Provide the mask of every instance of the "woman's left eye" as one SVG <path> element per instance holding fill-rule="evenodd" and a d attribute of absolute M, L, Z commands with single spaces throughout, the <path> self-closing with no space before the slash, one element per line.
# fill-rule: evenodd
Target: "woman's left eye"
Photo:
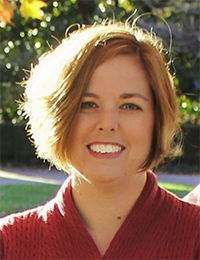
<path fill-rule="evenodd" d="M 131 103 L 126 103 L 128 104 L 124 104 L 122 107 L 122 109 L 131 110 L 140 110 L 140 107 L 136 105 Z"/>

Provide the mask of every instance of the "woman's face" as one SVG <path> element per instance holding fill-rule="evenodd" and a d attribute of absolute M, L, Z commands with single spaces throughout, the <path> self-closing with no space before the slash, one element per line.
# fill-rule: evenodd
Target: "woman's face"
<path fill-rule="evenodd" d="M 147 78 L 139 59 L 129 55 L 119 55 L 106 61 L 95 70 L 83 98 L 81 107 L 73 133 L 71 150 L 72 160 L 72 166 L 90 181 L 109 181 L 130 176 L 137 173 L 142 165 L 146 160 L 150 152 L 154 125 L 154 112 L 152 96 Z"/>

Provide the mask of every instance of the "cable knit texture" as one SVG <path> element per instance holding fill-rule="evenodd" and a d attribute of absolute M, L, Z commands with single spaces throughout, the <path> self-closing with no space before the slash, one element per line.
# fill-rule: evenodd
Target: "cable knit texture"
<path fill-rule="evenodd" d="M 200 207 L 184 202 L 158 186 L 156 177 L 152 172 L 148 172 L 147 182 L 141 194 L 136 203 L 111 242 L 109 247 L 102 258 L 92 238 L 87 231 L 77 210 L 74 205 L 72 197 L 71 178 L 69 177 L 62 186 L 57 195 L 54 199 L 44 205 L 37 208 L 5 217 L 0 220 L 0 229 L 1 233 L 0 242 L 0 259 L 88 259 L 136 259 L 155 260 L 162 259 L 179 260 L 200 259 Z"/>

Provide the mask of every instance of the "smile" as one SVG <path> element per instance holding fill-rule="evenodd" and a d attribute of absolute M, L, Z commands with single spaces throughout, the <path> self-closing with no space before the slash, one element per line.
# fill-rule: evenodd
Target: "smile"
<path fill-rule="evenodd" d="M 91 144 L 93 145 L 89 145 L 88 148 L 92 151 L 98 153 L 103 153 L 101 154 L 110 153 L 116 153 L 120 152 L 124 149 L 126 149 L 123 146 L 110 144 Z"/>

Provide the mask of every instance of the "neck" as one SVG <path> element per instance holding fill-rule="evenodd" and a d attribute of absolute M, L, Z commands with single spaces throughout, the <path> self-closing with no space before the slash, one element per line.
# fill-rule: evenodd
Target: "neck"
<path fill-rule="evenodd" d="M 143 189 L 146 182 L 146 173 L 140 173 L 125 178 L 105 183 L 90 182 L 77 176 L 76 174 L 72 176 L 72 193 L 75 204 L 79 212 L 88 231 L 91 235 L 99 248 L 100 252 L 104 253 L 113 237 L 122 224 L 126 217 L 129 213 L 132 208 L 140 195 Z M 104 245 L 102 245 L 102 241 L 104 241 Z"/>

